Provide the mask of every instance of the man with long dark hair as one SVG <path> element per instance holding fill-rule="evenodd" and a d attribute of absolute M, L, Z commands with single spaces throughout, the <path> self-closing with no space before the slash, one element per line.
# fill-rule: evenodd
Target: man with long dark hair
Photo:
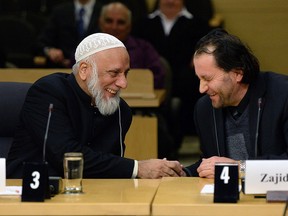
<path fill-rule="evenodd" d="M 288 76 L 278 74 L 271 72 L 260 72 L 258 60 L 252 53 L 250 49 L 237 37 L 228 33 L 220 28 L 212 31 L 201 39 L 196 46 L 193 61 L 196 74 L 200 81 L 199 91 L 206 95 L 199 99 L 195 107 L 194 118 L 197 132 L 200 139 L 200 146 L 202 153 L 201 159 L 197 162 L 189 167 L 185 168 L 187 175 L 205 177 L 210 178 L 214 178 L 214 167 L 216 162 L 238 162 L 241 167 L 245 160 L 250 159 L 288 159 Z"/>

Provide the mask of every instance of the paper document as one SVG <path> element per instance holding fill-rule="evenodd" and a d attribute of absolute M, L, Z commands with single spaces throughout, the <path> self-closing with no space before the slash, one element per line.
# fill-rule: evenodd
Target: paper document
<path fill-rule="evenodd" d="M 201 194 L 214 194 L 214 184 L 208 184 L 204 186 L 201 191 Z M 241 190 L 241 185 L 239 185 L 239 193 Z"/>
<path fill-rule="evenodd" d="M 3 195 L 7 196 L 16 195 L 21 195 L 22 193 L 22 186 L 6 186 L 5 190 L 1 192 L 0 191 L 0 196 L 5 196 Z"/>

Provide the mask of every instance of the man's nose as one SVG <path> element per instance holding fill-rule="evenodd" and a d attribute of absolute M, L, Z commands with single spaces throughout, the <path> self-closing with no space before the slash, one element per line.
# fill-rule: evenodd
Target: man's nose
<path fill-rule="evenodd" d="M 206 81 L 202 80 L 200 80 L 199 88 L 199 92 L 201 93 L 205 93 L 208 89 L 208 86 Z"/>
<path fill-rule="evenodd" d="M 127 77 L 125 75 L 121 75 L 117 78 L 116 83 L 116 85 L 121 88 L 123 89 L 127 88 Z"/>

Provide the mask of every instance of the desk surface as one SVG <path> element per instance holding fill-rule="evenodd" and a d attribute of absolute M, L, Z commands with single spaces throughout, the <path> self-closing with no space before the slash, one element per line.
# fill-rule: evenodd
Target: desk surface
<path fill-rule="evenodd" d="M 135 179 L 87 179 L 83 180 L 84 194 L 78 195 L 70 195 L 60 194 L 53 197 L 42 202 L 21 202 L 20 196 L 0 196 L 0 215 L 151 215 L 152 208 L 152 215 L 173 215 L 177 216 L 186 215 L 197 215 L 206 216 L 204 215 L 239 216 L 260 215 L 279 216 L 283 215 L 285 203 L 267 203 L 265 198 L 254 198 L 254 196 L 241 194 L 238 203 L 213 203 L 213 194 L 199 194 L 205 184 L 212 184 L 213 180 L 198 178 L 192 178 L 164 178 L 161 180 Z M 21 180 L 7 180 L 7 185 L 21 185 Z"/>
<path fill-rule="evenodd" d="M 76 195 L 59 194 L 52 198 L 44 201 L 46 202 L 21 202 L 21 197 L 17 196 L 0 196 L 0 215 L 150 215 L 151 212 L 150 207 L 159 184 L 161 180 L 135 179 L 85 179 L 83 182 L 83 186 L 84 194 Z M 22 184 L 21 180 L 7 180 L 7 185 L 13 186 Z"/>
<path fill-rule="evenodd" d="M 201 194 L 200 192 L 205 184 L 213 184 L 213 180 L 211 180 L 200 178 L 193 178 L 190 177 L 186 178 L 165 178 L 161 181 L 152 205 L 152 215 L 173 215 L 177 216 L 186 215 L 199 215 L 203 216 L 207 215 L 232 216 L 250 216 L 260 215 L 279 216 L 283 215 L 285 204 L 283 203 L 267 203 L 265 198 L 254 198 L 254 196 L 241 194 L 238 203 L 213 203 L 213 194 Z"/>

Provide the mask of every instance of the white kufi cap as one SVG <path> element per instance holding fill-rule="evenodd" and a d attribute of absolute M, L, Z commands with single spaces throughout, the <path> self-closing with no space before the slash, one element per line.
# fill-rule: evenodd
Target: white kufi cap
<path fill-rule="evenodd" d="M 75 56 L 76 63 L 91 55 L 101 51 L 113 48 L 119 47 L 123 47 L 125 48 L 124 44 L 118 39 L 115 37 L 109 34 L 103 33 L 95 33 L 90 35 L 83 39 L 77 47 L 76 49 Z"/>

